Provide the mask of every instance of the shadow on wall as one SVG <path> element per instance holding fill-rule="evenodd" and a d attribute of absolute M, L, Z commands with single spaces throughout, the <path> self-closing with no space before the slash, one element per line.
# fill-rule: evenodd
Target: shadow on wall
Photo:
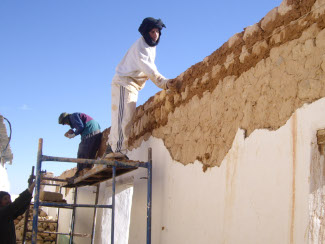
<path fill-rule="evenodd" d="M 128 238 L 129 234 L 131 210 L 133 193 L 133 177 L 126 174 L 116 182 L 115 203 L 115 222 L 114 243 L 127 244 L 128 242 Z M 95 237 L 95 243 L 110 243 L 111 237 L 111 222 L 112 214 L 111 209 L 98 209 L 97 215 L 102 217 L 96 219 L 96 226 L 98 226 Z M 108 181 L 103 184 L 101 188 L 104 189 L 104 192 L 100 194 L 99 204 L 112 204 L 112 181 Z"/>
<path fill-rule="evenodd" d="M 311 158 L 310 169 L 310 180 L 309 203 L 309 231 L 308 229 L 309 235 L 309 243 L 323 243 L 325 234 L 325 221 L 324 217 L 325 205 L 325 176 L 324 155 L 320 154 L 317 142 L 312 143 L 311 153 L 310 160 Z"/>

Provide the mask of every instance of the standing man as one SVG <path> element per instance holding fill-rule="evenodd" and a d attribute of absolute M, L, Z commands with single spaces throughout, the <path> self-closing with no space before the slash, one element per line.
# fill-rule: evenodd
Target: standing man
<path fill-rule="evenodd" d="M 162 27 L 166 27 L 161 20 L 149 17 L 145 18 L 138 29 L 142 36 L 133 44 L 116 68 L 116 72 L 111 85 L 112 98 L 111 117 L 112 123 L 108 142 L 111 147 L 113 152 L 106 155 L 105 158 L 128 158 L 125 156 L 130 132 L 130 123 L 135 112 L 138 93 L 144 86 L 146 81 L 149 79 L 155 83 L 159 87 L 163 89 L 172 89 L 176 87 L 176 80 L 170 80 L 166 78 L 159 73 L 155 64 L 156 48 L 160 40 Z"/>
<path fill-rule="evenodd" d="M 35 180 L 25 191 L 20 194 L 18 198 L 16 198 L 14 202 L 11 202 L 11 197 L 9 193 L 4 191 L 0 191 L 0 244 L 16 244 L 16 238 L 14 220 L 25 212 L 29 206 L 30 202 L 32 198 L 32 194 L 35 186 Z"/>
<path fill-rule="evenodd" d="M 64 125 L 68 125 L 72 128 L 63 135 L 70 139 L 80 134 L 81 136 L 81 141 L 78 149 L 77 158 L 91 159 L 95 159 L 98 150 L 100 146 L 102 134 L 100 130 L 101 129 L 99 123 L 89 116 L 83 113 L 71 113 L 73 114 L 65 113 L 61 113 L 58 120 L 58 123 Z M 93 165 L 85 164 L 81 164 L 77 163 L 77 172 L 73 178 L 77 177 L 81 171 L 85 168 L 91 168 Z"/>

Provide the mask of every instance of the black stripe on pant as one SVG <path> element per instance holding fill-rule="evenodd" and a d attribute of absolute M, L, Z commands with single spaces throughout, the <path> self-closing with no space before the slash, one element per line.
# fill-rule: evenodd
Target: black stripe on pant
<path fill-rule="evenodd" d="M 125 88 L 121 86 L 120 87 L 120 96 L 119 103 L 118 120 L 118 130 L 119 138 L 117 144 L 116 151 L 114 152 L 119 152 L 121 151 L 124 139 L 123 131 L 122 126 L 124 111 L 124 106 Z"/>

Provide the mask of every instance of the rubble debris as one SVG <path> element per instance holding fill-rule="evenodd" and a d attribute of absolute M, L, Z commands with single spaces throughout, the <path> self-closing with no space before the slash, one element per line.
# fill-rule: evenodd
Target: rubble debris
<path fill-rule="evenodd" d="M 57 219 L 55 219 L 51 216 L 49 216 L 42 210 L 39 211 L 38 220 L 38 227 L 37 244 L 55 244 L 56 238 L 56 234 L 44 233 L 41 232 L 56 232 L 57 228 Z M 24 228 L 25 219 L 25 215 L 22 215 L 17 217 L 18 218 L 14 220 L 16 235 L 17 244 L 22 243 Z M 27 224 L 27 229 L 29 230 L 26 234 L 26 239 L 25 243 L 28 244 L 32 243 L 31 242 L 32 234 L 32 225 L 33 211 L 31 208 L 29 211 L 29 220 Z"/>

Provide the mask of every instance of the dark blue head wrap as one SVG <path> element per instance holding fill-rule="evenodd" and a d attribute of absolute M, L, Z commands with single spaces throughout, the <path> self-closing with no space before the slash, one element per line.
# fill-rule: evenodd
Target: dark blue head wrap
<path fill-rule="evenodd" d="M 10 194 L 9 193 L 4 191 L 0 191 L 0 202 L 4 196 L 9 195 L 10 197 Z"/>
<path fill-rule="evenodd" d="M 167 28 L 166 27 L 162 21 L 160 20 L 162 19 L 157 19 L 150 17 L 148 17 L 143 20 L 138 30 L 144 38 L 146 42 L 149 46 L 156 46 L 159 42 L 161 34 L 161 31 L 163 27 Z M 157 41 L 155 42 L 152 40 L 149 34 L 149 32 L 154 28 L 160 29 L 159 30 L 159 37 Z"/>

